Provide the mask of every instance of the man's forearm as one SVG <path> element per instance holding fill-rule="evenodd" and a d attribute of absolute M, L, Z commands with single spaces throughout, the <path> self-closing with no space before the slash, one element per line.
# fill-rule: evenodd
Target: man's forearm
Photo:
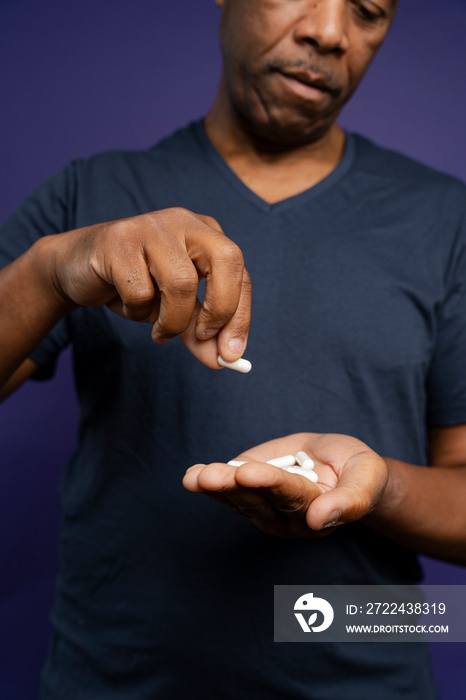
<path fill-rule="evenodd" d="M 385 493 L 373 511 L 363 519 L 365 523 L 394 540 L 422 554 L 466 566 L 466 466 L 444 467 L 421 467 L 386 458 L 390 476 Z"/>
<path fill-rule="evenodd" d="M 75 306 L 64 299 L 55 289 L 49 271 L 49 264 L 52 240 L 42 239 L 35 244 L 23 255 L 0 272 L 0 387 L 4 384 L 55 324 Z"/>

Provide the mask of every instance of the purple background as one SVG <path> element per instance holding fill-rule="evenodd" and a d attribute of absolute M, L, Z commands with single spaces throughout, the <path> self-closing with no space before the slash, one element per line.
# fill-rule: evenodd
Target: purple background
<path fill-rule="evenodd" d="M 218 13 L 213 0 L 97 0 L 47 0 L 1 0 L 0 83 L 1 144 L 0 155 L 2 178 L 0 217 L 3 221 L 32 189 L 72 159 L 112 147 L 137 148 L 150 145 L 169 132 L 206 112 L 213 101 L 220 70 L 217 36 Z M 0 697 L 4 700 L 37 700 L 40 673 L 50 633 L 48 620 L 54 582 L 59 515 L 58 486 L 62 470 L 75 442 L 77 409 L 70 369 L 70 356 L 66 352 L 53 382 L 29 384 L 0 408 L 1 471 L 0 546 Z M 462 0 L 403 0 L 391 33 L 359 91 L 342 116 L 341 124 L 466 180 L 466 155 L 463 135 L 466 111 L 464 83 L 464 38 L 466 34 L 466 3 Z M 443 700 L 465 698 L 462 679 L 465 657 L 463 644 L 433 644 L 435 669 Z M 427 583 L 466 583 L 466 570 L 426 559 Z"/>

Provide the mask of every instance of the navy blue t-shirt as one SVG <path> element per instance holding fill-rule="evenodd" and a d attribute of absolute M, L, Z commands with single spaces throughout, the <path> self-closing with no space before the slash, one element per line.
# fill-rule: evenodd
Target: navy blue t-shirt
<path fill-rule="evenodd" d="M 422 644 L 278 644 L 273 642 L 273 586 L 277 584 L 376 584 L 419 581 L 422 575 L 415 554 L 360 523 L 344 526 L 323 540 L 275 539 L 210 499 L 184 491 L 181 481 L 187 467 L 196 462 L 225 461 L 263 441 L 301 431 L 345 433 L 360 438 L 382 455 L 421 465 L 425 464 L 425 428 L 466 422 L 466 221 L 465 188 L 458 182 L 355 135 L 348 135 L 344 156 L 335 170 L 314 188 L 270 205 L 250 191 L 232 172 L 208 140 L 200 121 L 143 152 L 111 152 L 73 163 L 37 191 L 5 225 L 0 242 L 3 264 L 16 257 L 40 236 L 174 206 L 213 216 L 242 250 L 253 284 L 252 324 L 246 356 L 254 365 L 250 375 L 208 369 L 191 356 L 178 338 L 163 346 L 151 343 L 149 325 L 128 321 L 103 308 L 80 308 L 62 321 L 31 355 L 48 375 L 60 350 L 72 342 L 81 415 L 79 444 L 62 481 L 63 515 L 60 570 L 53 616 L 55 635 L 44 679 L 43 700 L 176 700 L 180 698 L 350 700 L 435 699 L 426 649 Z"/>

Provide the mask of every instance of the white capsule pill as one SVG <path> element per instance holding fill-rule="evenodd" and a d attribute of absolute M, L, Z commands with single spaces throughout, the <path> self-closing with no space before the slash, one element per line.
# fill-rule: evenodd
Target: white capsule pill
<path fill-rule="evenodd" d="M 241 358 L 233 362 L 227 362 L 219 355 L 217 359 L 218 360 L 218 364 L 224 367 L 244 373 L 249 373 L 252 368 L 251 362 L 243 358 Z"/>
<path fill-rule="evenodd" d="M 288 467 L 283 470 L 290 473 L 299 474 L 307 478 L 315 483 L 318 481 L 318 476 L 315 471 L 308 470 L 301 467 L 291 466 L 293 467 Z"/>
<path fill-rule="evenodd" d="M 226 464 L 237 467 L 242 466 L 242 465 L 248 463 L 245 461 L 231 460 Z"/>
<path fill-rule="evenodd" d="M 296 461 L 298 465 L 304 469 L 310 470 L 314 469 L 315 465 L 313 460 L 308 454 L 303 451 L 299 451 L 295 456 Z"/>
<path fill-rule="evenodd" d="M 295 456 L 291 455 L 284 455 L 286 456 L 276 458 L 267 461 L 267 465 L 268 464 L 282 468 L 290 467 L 296 464 Z"/>

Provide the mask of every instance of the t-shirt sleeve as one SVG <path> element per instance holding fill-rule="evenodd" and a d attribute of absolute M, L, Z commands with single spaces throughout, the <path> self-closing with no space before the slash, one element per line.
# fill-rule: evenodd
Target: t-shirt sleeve
<path fill-rule="evenodd" d="M 41 237 L 74 229 L 74 208 L 76 172 L 77 162 L 72 162 L 63 171 L 38 188 L 5 223 L 0 230 L 0 268 L 6 266 L 30 248 Z M 35 349 L 30 356 L 40 366 L 33 378 L 37 379 L 46 379 L 53 375 L 57 358 L 60 353 L 71 341 L 69 320 L 68 316 L 60 321 Z"/>
<path fill-rule="evenodd" d="M 438 311 L 436 340 L 427 382 L 428 405 L 427 410 L 427 422 L 430 428 L 466 423 L 466 187 L 458 184 L 450 210 L 454 216 L 454 241 L 446 255 L 445 274 L 445 294 Z"/>

